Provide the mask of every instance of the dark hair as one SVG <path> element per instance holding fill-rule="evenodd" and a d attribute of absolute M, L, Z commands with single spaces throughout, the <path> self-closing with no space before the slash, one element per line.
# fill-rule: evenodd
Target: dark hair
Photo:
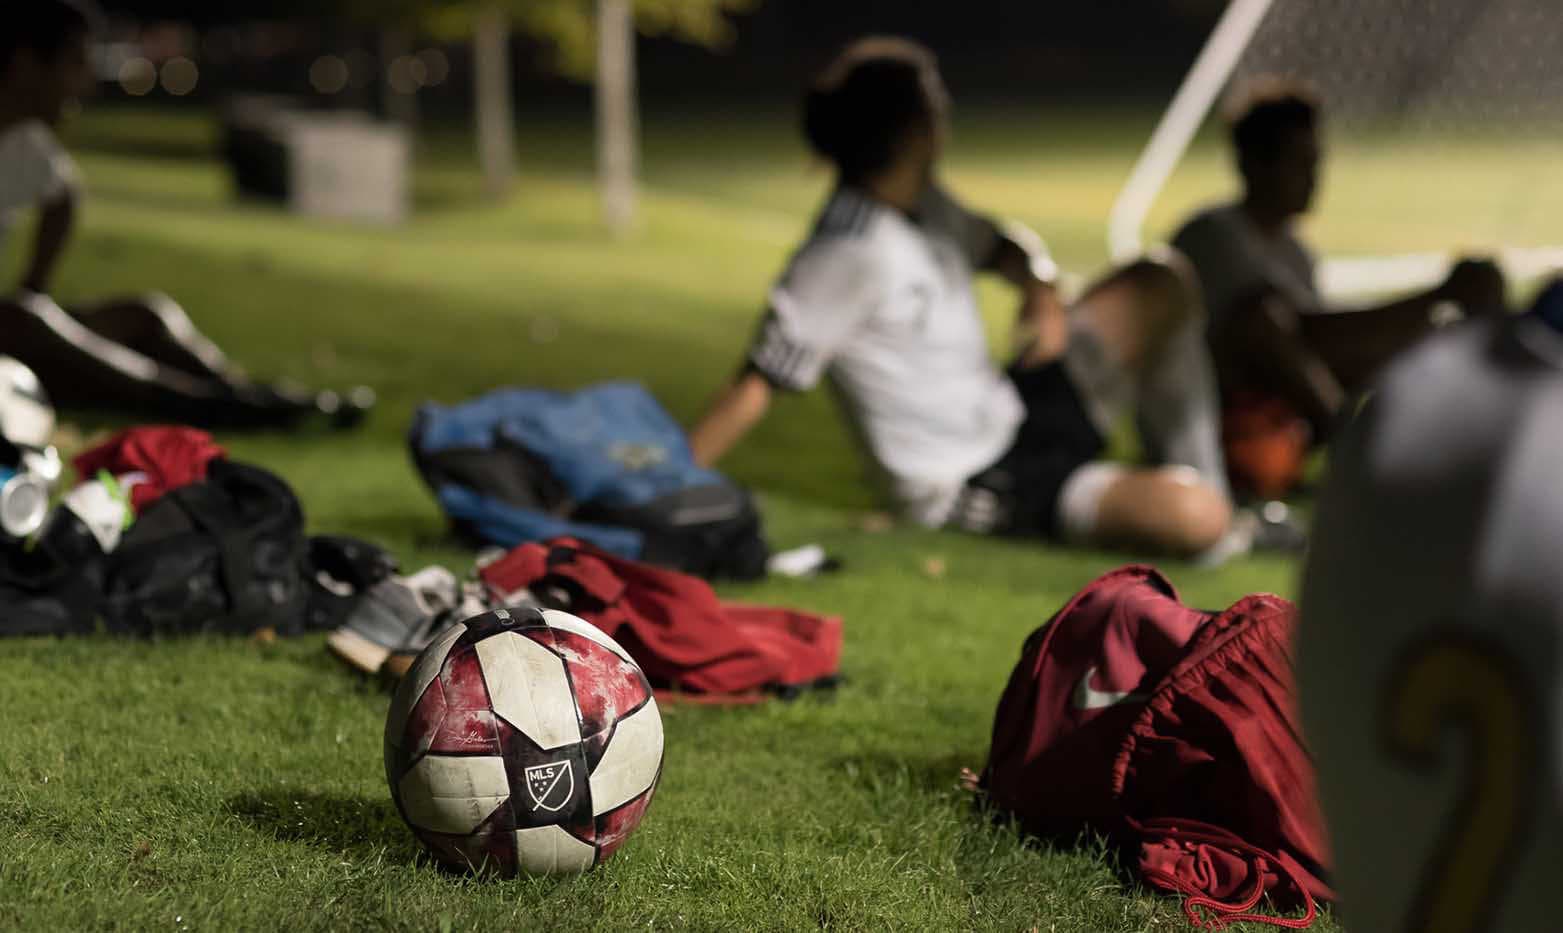
<path fill-rule="evenodd" d="M 1320 106 L 1317 96 L 1307 84 L 1291 79 L 1271 77 L 1256 79 L 1244 87 L 1229 111 L 1232 143 L 1240 155 L 1266 157 L 1275 154 L 1285 141 L 1287 134 L 1297 130 L 1314 130 L 1319 122 Z"/>
<path fill-rule="evenodd" d="M 3 22 L 0 32 L 0 70 L 9 67 L 15 54 L 24 48 L 50 60 L 58 55 L 72 39 L 84 37 L 94 32 L 102 15 L 89 0 L 21 0 L 0 16 Z"/>
<path fill-rule="evenodd" d="M 885 169 L 895 160 L 896 148 L 910 131 L 935 126 L 949 108 L 933 52 L 921 44 L 907 39 L 875 37 L 857 40 L 844 49 L 807 92 L 803 109 L 803 131 L 813 150 L 836 165 L 845 181 L 860 181 Z"/>

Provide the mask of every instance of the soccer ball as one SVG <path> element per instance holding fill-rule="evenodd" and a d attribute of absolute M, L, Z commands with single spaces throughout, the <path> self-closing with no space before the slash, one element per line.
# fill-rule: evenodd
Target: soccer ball
<path fill-rule="evenodd" d="M 659 711 L 643 671 L 617 643 L 586 621 L 561 611 L 512 608 L 489 612 L 452 627 L 424 650 L 402 679 L 391 705 L 385 736 L 385 763 L 392 797 L 414 833 L 439 860 L 454 867 L 503 875 L 580 873 L 608 860 L 639 824 L 656 789 L 663 758 L 663 734 Z"/>
<path fill-rule="evenodd" d="M 48 445 L 55 426 L 55 412 L 35 373 L 25 365 L 11 357 L 0 356 L 0 436 L 16 445 L 32 448 L 43 448 Z"/>

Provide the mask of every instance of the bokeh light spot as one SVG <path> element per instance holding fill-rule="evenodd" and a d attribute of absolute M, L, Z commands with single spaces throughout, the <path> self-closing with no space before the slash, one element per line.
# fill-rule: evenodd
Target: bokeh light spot
<path fill-rule="evenodd" d="M 428 87 L 434 87 L 442 84 L 449 78 L 450 66 L 448 58 L 444 52 L 437 48 L 429 48 L 419 52 L 416 59 L 422 64 L 425 70 L 425 75 L 422 83 Z"/>
<path fill-rule="evenodd" d="M 118 78 L 121 88 L 128 94 L 135 96 L 144 96 L 153 90 L 157 83 L 157 68 L 151 60 L 141 56 L 126 58 L 119 68 Z"/>
<path fill-rule="evenodd" d="M 331 95 L 339 93 L 345 89 L 350 79 L 350 68 L 346 60 L 336 55 L 324 55 L 315 59 L 309 70 L 309 81 L 313 89 L 320 94 Z"/>
<path fill-rule="evenodd" d="M 195 62 L 188 57 L 179 56 L 170 59 L 163 64 L 161 71 L 161 83 L 164 90 L 172 96 L 184 96 L 194 91 L 199 81 L 199 69 Z"/>

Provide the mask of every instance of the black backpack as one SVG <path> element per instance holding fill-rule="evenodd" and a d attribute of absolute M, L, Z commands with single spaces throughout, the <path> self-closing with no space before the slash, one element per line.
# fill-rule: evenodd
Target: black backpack
<path fill-rule="evenodd" d="M 141 513 L 112 554 L 83 557 L 45 539 L 31 551 L 15 544 L 0 555 L 0 634 L 67 634 L 91 632 L 101 623 L 108 632 L 141 635 L 205 632 L 248 633 L 267 627 L 284 636 L 311 629 L 311 578 L 301 505 L 288 485 L 269 471 L 220 459 L 209 466 L 207 480 L 171 490 Z"/>
<path fill-rule="evenodd" d="M 206 481 L 171 490 L 144 511 L 109 558 L 101 612 L 109 630 L 138 634 L 208 631 L 245 633 L 268 627 L 280 635 L 298 634 L 305 628 L 309 594 L 303 513 L 295 494 L 283 480 L 260 468 L 221 460 L 211 463 Z"/>

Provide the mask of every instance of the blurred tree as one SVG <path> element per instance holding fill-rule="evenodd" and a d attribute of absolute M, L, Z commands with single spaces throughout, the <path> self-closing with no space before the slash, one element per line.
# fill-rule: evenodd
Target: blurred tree
<path fill-rule="evenodd" d="M 763 0 L 248 0 L 244 4 L 213 3 L 208 0 L 104 0 L 104 7 L 143 19 L 173 19 L 208 25 L 268 19 L 335 18 L 371 25 L 381 30 L 381 81 L 389 116 L 410 123 L 416 116 L 416 103 L 411 94 L 398 92 L 390 80 L 390 65 L 409 50 L 413 33 L 422 32 L 448 41 L 472 40 L 474 55 L 475 117 L 479 159 L 489 195 L 500 198 L 509 190 L 514 174 L 514 119 L 511 91 L 510 35 L 512 29 L 546 42 L 554 71 L 597 84 L 599 163 L 606 218 L 614 229 L 623 229 L 632 220 L 638 136 L 635 100 L 634 34 L 664 36 L 710 48 L 723 48 L 734 36 L 728 15 L 753 9 Z"/>
<path fill-rule="evenodd" d="M 632 0 L 597 0 L 596 57 L 597 71 L 595 84 L 598 185 L 605 223 L 614 234 L 622 235 L 628 231 L 634 219 L 638 154 L 638 111 L 635 86 L 635 22 Z"/>
<path fill-rule="evenodd" d="M 491 198 L 505 198 L 512 184 L 515 168 L 515 130 L 512 94 L 512 69 L 510 59 L 511 34 L 509 17 L 504 9 L 496 4 L 488 4 L 476 11 L 473 17 L 474 104 L 479 163 L 483 174 L 485 190 Z"/>
<path fill-rule="evenodd" d="M 617 232 L 627 228 L 633 217 L 638 132 L 635 100 L 634 33 L 669 37 L 711 48 L 721 48 L 734 34 L 727 15 L 754 8 L 761 0 L 421 0 L 346 0 L 383 23 L 389 13 L 415 16 L 430 33 L 447 38 L 473 36 L 476 124 L 485 188 L 495 197 L 509 190 L 514 171 L 514 115 L 510 97 L 509 28 L 548 42 L 555 71 L 583 80 L 594 80 L 597 90 L 599 179 L 607 222 Z"/>

